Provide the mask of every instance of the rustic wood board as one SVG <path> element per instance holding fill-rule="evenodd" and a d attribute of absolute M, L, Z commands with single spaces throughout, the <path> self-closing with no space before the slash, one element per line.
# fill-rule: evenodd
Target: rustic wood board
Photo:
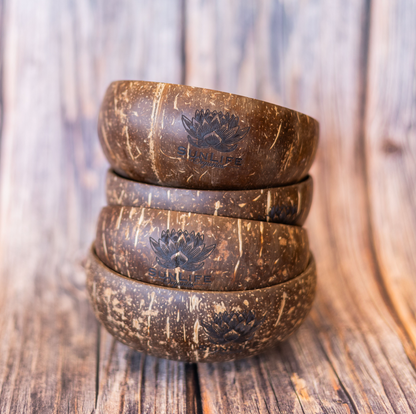
<path fill-rule="evenodd" d="M 373 4 L 372 11 L 373 29 L 371 35 L 371 42 L 368 79 L 368 94 L 365 123 L 366 143 L 366 154 L 368 177 L 368 197 L 371 214 L 371 231 L 374 253 L 377 259 L 380 286 L 382 286 L 397 321 L 410 342 L 416 345 L 416 301 L 414 300 L 416 292 L 416 259 L 415 255 L 416 243 L 416 224 L 414 208 L 416 204 L 416 167 L 415 163 L 416 145 L 415 137 L 416 131 L 416 94 L 415 90 L 416 56 L 415 44 L 416 30 L 413 23 L 416 11 L 416 3 L 409 1 L 400 2 L 384 1 Z M 412 359 L 414 365 L 416 360 L 414 355 Z"/>
<path fill-rule="evenodd" d="M 264 1 L 142 0 L 100 1 L 41 0 L 35 3 L 22 0 L 0 0 L 0 120 L 1 124 L 0 179 L 0 412 L 141 413 L 317 413 L 416 412 L 416 281 L 415 160 L 416 7 L 413 1 L 326 0 Z M 107 166 L 96 137 L 96 118 L 100 100 L 108 83 L 114 79 L 138 79 L 180 82 L 253 96 L 304 111 L 321 121 L 321 142 L 313 172 L 315 183 L 314 203 L 307 225 L 319 272 L 318 296 L 310 317 L 294 337 L 264 355 L 237 362 L 192 365 L 162 360 L 140 354 L 117 342 L 97 324 L 87 299 L 82 261 L 93 236 L 98 211 L 104 203 L 104 179 Z"/>
<path fill-rule="evenodd" d="M 255 12 L 257 18 L 248 31 L 242 62 L 259 62 L 257 78 L 262 78 L 268 91 L 254 85 L 251 94 L 303 110 L 321 120 L 321 142 L 316 164 L 313 172 L 317 182 L 312 213 L 307 223 L 310 233 L 312 249 L 317 256 L 320 284 L 318 296 L 311 318 L 314 324 L 313 335 L 288 356 L 277 350 L 270 359 L 288 361 L 295 357 L 297 364 L 290 364 L 288 379 L 304 412 L 413 412 L 415 408 L 415 371 L 408 359 L 414 362 L 414 344 L 407 337 L 379 277 L 377 259 L 374 254 L 367 194 L 364 123 L 367 70 L 370 10 L 365 2 L 293 2 L 286 7 L 271 1 L 262 3 Z M 200 375 L 202 396 L 211 400 L 206 412 L 254 412 L 254 407 L 268 400 L 269 388 L 255 386 L 265 380 L 260 369 L 249 367 L 250 377 L 221 375 L 221 367 L 214 367 L 208 371 L 210 375 Z M 263 48 L 250 48 L 249 44 L 261 44 L 264 33 L 272 33 L 278 26 L 282 38 L 272 46 L 272 53 L 264 54 Z M 295 409 L 278 408 L 280 401 L 287 408 L 286 393 L 278 387 L 268 408 L 272 413 L 279 409 L 290 412 Z M 220 15 L 232 14 L 232 10 L 224 10 L 224 5 L 209 3 L 212 9 L 206 14 L 216 16 L 215 21 L 221 21 Z M 234 25 L 224 24 L 219 31 L 227 32 L 228 38 L 239 38 Z M 221 75 L 203 78 L 206 85 L 214 88 L 221 85 Z M 234 76 L 243 84 L 250 84 L 245 71 L 243 64 Z M 196 74 L 199 58 L 201 66 L 206 58 L 193 55 L 192 69 Z M 234 391 L 243 387 L 255 391 L 253 400 L 249 399 L 247 393 Z M 302 328 L 289 345 L 302 340 L 306 327 Z M 371 32 L 371 40 L 378 42 L 378 36 Z M 211 57 L 220 61 L 223 56 L 216 54 Z M 232 93 L 237 87 L 227 82 Z M 383 28 L 372 24 L 373 32 Z M 199 366 L 199 371 L 206 373 L 208 368 Z M 239 372 L 239 363 L 235 363 L 233 370 Z M 227 397 L 234 394 L 231 405 Z M 199 38 L 188 41 L 198 44 Z M 231 50 L 227 52 L 233 56 L 237 53 Z M 216 385 L 219 377 L 222 385 Z M 317 27 L 322 27 L 317 36 Z"/>

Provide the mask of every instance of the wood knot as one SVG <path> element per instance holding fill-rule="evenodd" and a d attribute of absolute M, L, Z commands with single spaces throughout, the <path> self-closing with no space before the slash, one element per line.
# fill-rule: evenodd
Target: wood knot
<path fill-rule="evenodd" d="M 389 155 L 391 154 L 395 154 L 399 155 L 403 153 L 403 148 L 392 140 L 388 138 L 382 142 L 381 148 L 384 153 Z"/>

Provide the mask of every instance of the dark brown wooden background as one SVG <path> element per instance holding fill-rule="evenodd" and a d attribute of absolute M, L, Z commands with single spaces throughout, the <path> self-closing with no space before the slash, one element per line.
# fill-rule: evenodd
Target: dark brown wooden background
<path fill-rule="evenodd" d="M 0 0 L 1 241 L 0 312 L 0 413 L 281 413 L 416 413 L 416 2 L 412 0 L 250 0 Z M 104 201 L 104 176 L 107 165 L 95 134 L 98 106 L 109 81 L 118 79 L 139 79 L 181 83 L 224 90 L 263 99 L 300 110 L 321 120 L 321 141 L 313 172 L 316 185 L 313 209 L 307 223 L 319 271 L 319 292 L 311 315 L 296 335 L 268 354 L 234 363 L 188 365 L 144 356 L 113 340 L 96 321 L 87 299 L 82 260 L 93 236 L 96 217 Z"/>

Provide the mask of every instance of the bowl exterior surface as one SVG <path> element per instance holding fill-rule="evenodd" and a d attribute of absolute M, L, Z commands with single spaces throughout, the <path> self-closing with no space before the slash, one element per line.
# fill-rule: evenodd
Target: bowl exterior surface
<path fill-rule="evenodd" d="M 318 142 L 319 124 L 313 118 L 295 111 L 255 99 L 212 90 L 172 84 L 136 81 L 119 81 L 111 83 L 103 99 L 99 117 L 98 132 L 101 144 L 108 161 L 116 172 L 137 181 L 181 188 L 208 189 L 247 189 L 273 187 L 297 182 L 306 177 L 314 158 Z"/>
<path fill-rule="evenodd" d="M 305 270 L 309 260 L 309 243 L 306 229 L 295 226 L 246 220 L 147 208 L 112 206 L 107 206 L 102 209 L 98 220 L 95 247 L 98 256 L 103 263 L 122 275 L 149 283 L 178 288 L 221 291 L 249 290 L 274 285 L 296 277 Z"/>
<path fill-rule="evenodd" d="M 313 258 L 305 272 L 300 276 L 285 283 L 268 288 L 241 292 L 203 292 L 164 288 L 123 277 L 103 265 L 92 251 L 86 263 L 87 287 L 96 316 L 113 336 L 130 347 L 157 357 L 190 362 L 214 362 L 231 360 L 255 355 L 288 337 L 303 321 L 311 308 L 316 288 L 316 270 Z"/>
<path fill-rule="evenodd" d="M 226 191 L 182 189 L 152 185 L 131 180 L 120 176 L 110 170 L 107 174 L 106 186 L 107 204 L 112 205 L 143 207 L 221 216 L 302 226 L 308 216 L 312 202 L 313 190 L 313 178 L 309 176 L 304 180 L 297 184 L 273 188 L 253 190 Z"/>

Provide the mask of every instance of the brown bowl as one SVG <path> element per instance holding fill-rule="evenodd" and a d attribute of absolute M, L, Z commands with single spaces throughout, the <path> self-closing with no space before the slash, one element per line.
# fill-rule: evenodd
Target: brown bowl
<path fill-rule="evenodd" d="M 310 210 L 313 192 L 313 179 L 309 176 L 299 183 L 285 186 L 258 190 L 221 191 L 182 189 L 152 185 L 131 180 L 120 176 L 110 169 L 107 174 L 106 187 L 107 201 L 109 205 L 144 207 L 238 218 L 296 225 L 303 225 Z"/>
<path fill-rule="evenodd" d="M 298 276 L 306 267 L 309 260 L 309 247 L 307 231 L 300 227 L 238 219 L 144 208 L 112 206 L 103 208 L 98 221 L 95 246 L 98 257 L 109 267 L 117 272 L 129 277 L 146 282 L 171 287 L 201 290 L 229 291 L 254 289 L 274 285 Z"/>
<path fill-rule="evenodd" d="M 181 188 L 232 190 L 274 187 L 297 182 L 306 177 L 314 158 L 318 141 L 319 129 L 318 122 L 308 116 L 292 110 L 259 100 L 217 91 L 180 85 L 139 81 L 118 81 L 110 84 L 103 99 L 99 117 L 98 133 L 105 155 L 116 172 L 137 181 Z"/>
<path fill-rule="evenodd" d="M 156 286 L 124 277 L 105 266 L 97 257 L 92 248 L 86 264 L 87 287 L 96 316 L 113 336 L 125 344 L 135 349 L 158 357 L 191 362 L 214 362 L 231 360 L 256 355 L 271 346 L 287 338 L 303 321 L 311 308 L 316 288 L 316 268 L 312 255 L 307 269 L 299 276 L 287 282 L 266 288 L 240 292 L 215 292 L 182 290 Z"/>

